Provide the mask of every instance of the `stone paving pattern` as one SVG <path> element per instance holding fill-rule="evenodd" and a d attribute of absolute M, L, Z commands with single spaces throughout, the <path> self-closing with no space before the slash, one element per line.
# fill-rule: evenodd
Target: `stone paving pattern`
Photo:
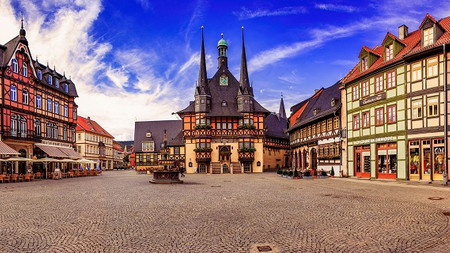
<path fill-rule="evenodd" d="M 0 184 L 0 252 L 258 252 L 257 246 L 269 245 L 276 252 L 450 252 L 450 217 L 442 213 L 450 211 L 450 187 L 434 187 L 393 182 L 340 179 L 291 180 L 279 177 L 275 173 L 232 175 L 188 175 L 184 178 L 185 184 L 173 185 L 157 185 L 149 183 L 150 175 L 137 174 L 133 171 L 112 171 L 99 176 L 58 180 L 43 180 L 27 183 Z M 444 200 L 429 200 L 428 197 L 442 197 Z"/>

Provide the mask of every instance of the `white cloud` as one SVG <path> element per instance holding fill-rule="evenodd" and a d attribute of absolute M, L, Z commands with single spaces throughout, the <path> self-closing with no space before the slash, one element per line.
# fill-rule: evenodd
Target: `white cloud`
<path fill-rule="evenodd" d="M 359 10 L 355 7 L 347 5 L 333 4 L 315 4 L 315 8 L 317 8 L 323 10 L 331 11 L 346 12 L 350 13 L 358 11 Z"/>
<path fill-rule="evenodd" d="M 97 18 L 102 9 L 100 0 L 88 0 L 66 1 L 46 0 L 39 5 L 32 1 L 26 0 L 19 0 L 19 6 L 25 6 L 25 26 L 30 48 L 34 57 L 39 56 L 39 61 L 44 64 L 48 62 L 52 68 L 54 64 L 58 72 L 71 76 L 73 81 L 76 85 L 79 97 L 75 99 L 79 107 L 79 116 L 89 116 L 100 124 L 118 140 L 133 140 L 134 120 L 176 119 L 169 114 L 187 103 L 178 98 L 180 93 L 185 92 L 173 89 L 174 79 L 170 79 L 166 76 L 161 77 L 157 75 L 153 65 L 148 63 L 159 62 L 156 54 L 147 51 L 143 53 L 140 49 L 116 50 L 111 44 L 95 40 L 90 33 L 94 22 Z M 0 43 L 5 43 L 17 35 L 20 27 L 20 18 L 9 1 L 0 0 L 0 23 L 2 28 L 0 32 Z M 114 63 L 108 60 L 110 55 L 114 56 Z M 53 12 L 46 12 L 49 8 Z"/>
<path fill-rule="evenodd" d="M 274 10 L 262 9 L 251 10 L 245 7 L 241 7 L 241 9 L 242 10 L 233 12 L 233 14 L 237 16 L 240 20 L 250 19 L 254 18 L 272 16 L 280 16 L 291 15 L 302 14 L 307 12 L 307 8 L 300 6 L 295 6 L 293 7 L 285 7 L 279 8 Z"/>

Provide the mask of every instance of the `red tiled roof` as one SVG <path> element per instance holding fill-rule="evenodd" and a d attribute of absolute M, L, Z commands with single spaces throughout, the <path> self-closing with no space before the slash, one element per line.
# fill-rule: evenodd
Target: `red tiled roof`
<path fill-rule="evenodd" d="M 388 37 L 389 37 L 405 46 L 406 46 L 400 39 L 393 34 L 389 32 L 388 32 L 385 38 L 382 43 L 383 46 L 385 42 Z"/>
<path fill-rule="evenodd" d="M 374 47 L 374 49 L 371 49 L 366 46 L 363 46 L 360 52 L 359 56 L 361 55 L 362 51 L 366 51 L 375 55 L 381 57 L 382 53 L 381 51 L 381 54 L 380 54 L 377 49 L 381 48 L 377 46 Z M 376 50 L 378 51 L 375 51 Z"/>
<path fill-rule="evenodd" d="M 351 82 L 361 77 L 371 73 L 378 69 L 388 65 L 392 64 L 401 60 L 406 56 L 410 56 L 417 53 L 439 46 L 446 43 L 450 43 L 450 16 L 437 21 L 431 15 L 427 14 L 423 21 L 421 27 L 427 19 L 430 19 L 442 28 L 444 32 L 440 37 L 434 44 L 424 47 L 421 46 L 421 32 L 419 27 L 419 29 L 408 34 L 408 35 L 405 39 L 401 40 L 392 34 L 387 32 L 387 36 L 389 36 L 406 46 L 392 59 L 388 61 L 384 61 L 383 57 L 378 58 L 369 68 L 368 70 L 361 72 L 360 63 L 356 64 L 356 65 L 342 80 L 344 84 Z M 380 56 L 383 55 L 383 47 L 376 46 L 372 50 L 364 45 L 362 49 Z"/>
<path fill-rule="evenodd" d="M 76 130 L 79 131 L 85 131 L 104 136 L 112 138 L 115 138 L 110 134 L 95 121 L 89 118 L 86 118 L 79 116 L 77 118 L 77 125 Z"/>
<path fill-rule="evenodd" d="M 437 20 L 428 13 L 427 13 L 420 26 L 419 25 L 419 29 L 422 28 L 422 27 L 426 21 L 426 20 L 430 19 L 433 23 L 437 23 Z"/>

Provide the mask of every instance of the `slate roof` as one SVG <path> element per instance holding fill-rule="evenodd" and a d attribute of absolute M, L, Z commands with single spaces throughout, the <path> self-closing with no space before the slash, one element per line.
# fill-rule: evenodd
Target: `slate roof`
<path fill-rule="evenodd" d="M 333 85 L 327 88 L 324 88 L 319 95 L 313 95 L 309 100 L 309 102 L 304 111 L 296 120 L 294 125 L 288 129 L 290 131 L 315 121 L 333 114 L 340 110 L 341 106 L 341 93 L 339 87 L 341 83 L 338 81 Z M 331 103 L 333 98 L 335 102 L 333 107 Z M 318 110 L 316 113 L 313 111 Z"/>
<path fill-rule="evenodd" d="M 280 116 L 279 114 L 272 113 L 266 117 L 265 120 L 265 128 L 267 129 L 266 134 L 266 136 L 284 139 L 288 139 L 289 138 L 287 132 L 287 119 Z"/>
<path fill-rule="evenodd" d="M 180 131 L 174 138 L 170 139 L 168 139 L 168 146 L 184 146 L 184 137 L 183 132 L 181 129 Z"/>
<path fill-rule="evenodd" d="M 182 120 L 163 120 L 161 121 L 147 121 L 135 122 L 134 143 L 134 152 L 142 152 L 142 142 L 148 140 L 153 140 L 155 144 L 155 152 L 159 152 L 161 148 L 161 143 L 163 143 L 164 137 L 164 130 L 166 130 L 166 135 L 169 146 L 171 141 L 175 141 L 172 143 L 176 143 L 177 139 L 176 140 L 177 135 L 181 132 L 182 128 Z M 146 137 L 146 132 L 151 132 L 151 137 Z"/>
<path fill-rule="evenodd" d="M 362 50 L 368 51 L 380 56 L 369 68 L 370 69 L 361 72 L 360 61 L 343 79 L 343 83 L 346 84 L 368 75 L 383 67 L 390 65 L 423 52 L 440 47 L 444 44 L 450 43 L 450 17 L 446 17 L 438 21 L 427 13 L 420 27 L 428 20 L 430 20 L 443 30 L 443 34 L 436 40 L 434 44 L 424 47 L 421 44 L 421 32 L 420 28 L 410 33 L 402 40 L 391 33 L 387 33 L 386 37 L 391 37 L 405 46 L 394 58 L 386 62 L 383 57 L 384 46 L 375 46 L 372 50 L 364 46 Z"/>
<path fill-rule="evenodd" d="M 78 97 L 77 91 L 75 85 L 72 81 L 68 79 L 64 76 L 51 69 L 47 66 L 41 64 L 35 60 L 31 60 L 35 69 L 41 69 L 43 77 L 40 83 L 55 90 L 57 90 L 62 93 L 67 94 L 72 97 Z M 20 43 L 24 43 L 28 48 L 28 43 L 24 36 L 18 35 L 4 45 L 0 45 L 0 67 L 7 67 L 8 64 L 16 51 L 17 47 Z M 53 79 L 58 79 L 60 84 L 58 88 L 54 85 L 48 83 L 48 79 L 47 77 L 50 73 L 53 77 Z M 64 84 L 68 84 L 68 92 L 65 93 Z M 28 50 L 31 54 L 29 47 Z M 32 71 L 29 72 L 32 73 Z"/>
<path fill-rule="evenodd" d="M 77 116 L 77 124 L 76 131 L 84 131 L 100 135 L 105 136 L 111 138 L 115 138 L 110 134 L 102 127 L 95 121 L 89 118 L 85 118 L 81 116 Z"/>

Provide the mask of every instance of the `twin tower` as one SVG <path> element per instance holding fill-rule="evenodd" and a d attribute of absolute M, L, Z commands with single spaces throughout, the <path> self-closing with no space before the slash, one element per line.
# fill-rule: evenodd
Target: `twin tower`
<path fill-rule="evenodd" d="M 231 101 L 221 101 L 224 106 L 230 104 L 230 106 L 236 105 L 236 109 L 238 113 L 249 112 L 253 112 L 254 97 L 253 90 L 249 82 L 245 48 L 244 39 L 244 27 L 242 27 L 242 49 L 240 73 L 240 78 L 238 83 L 237 80 L 228 69 L 227 52 L 228 44 L 224 39 L 222 33 L 217 45 L 218 53 L 218 69 L 214 76 L 210 79 L 207 78 L 205 53 L 204 40 L 204 29 L 202 25 L 202 37 L 200 61 L 199 75 L 195 95 L 196 101 L 201 101 L 196 103 L 196 112 L 209 112 L 213 103 L 214 98 L 212 96 L 214 92 L 211 92 L 211 89 L 215 89 L 215 86 L 222 87 L 223 92 L 230 93 L 234 93 L 233 96 L 227 96 Z M 204 104 L 200 103 L 204 100 Z"/>

